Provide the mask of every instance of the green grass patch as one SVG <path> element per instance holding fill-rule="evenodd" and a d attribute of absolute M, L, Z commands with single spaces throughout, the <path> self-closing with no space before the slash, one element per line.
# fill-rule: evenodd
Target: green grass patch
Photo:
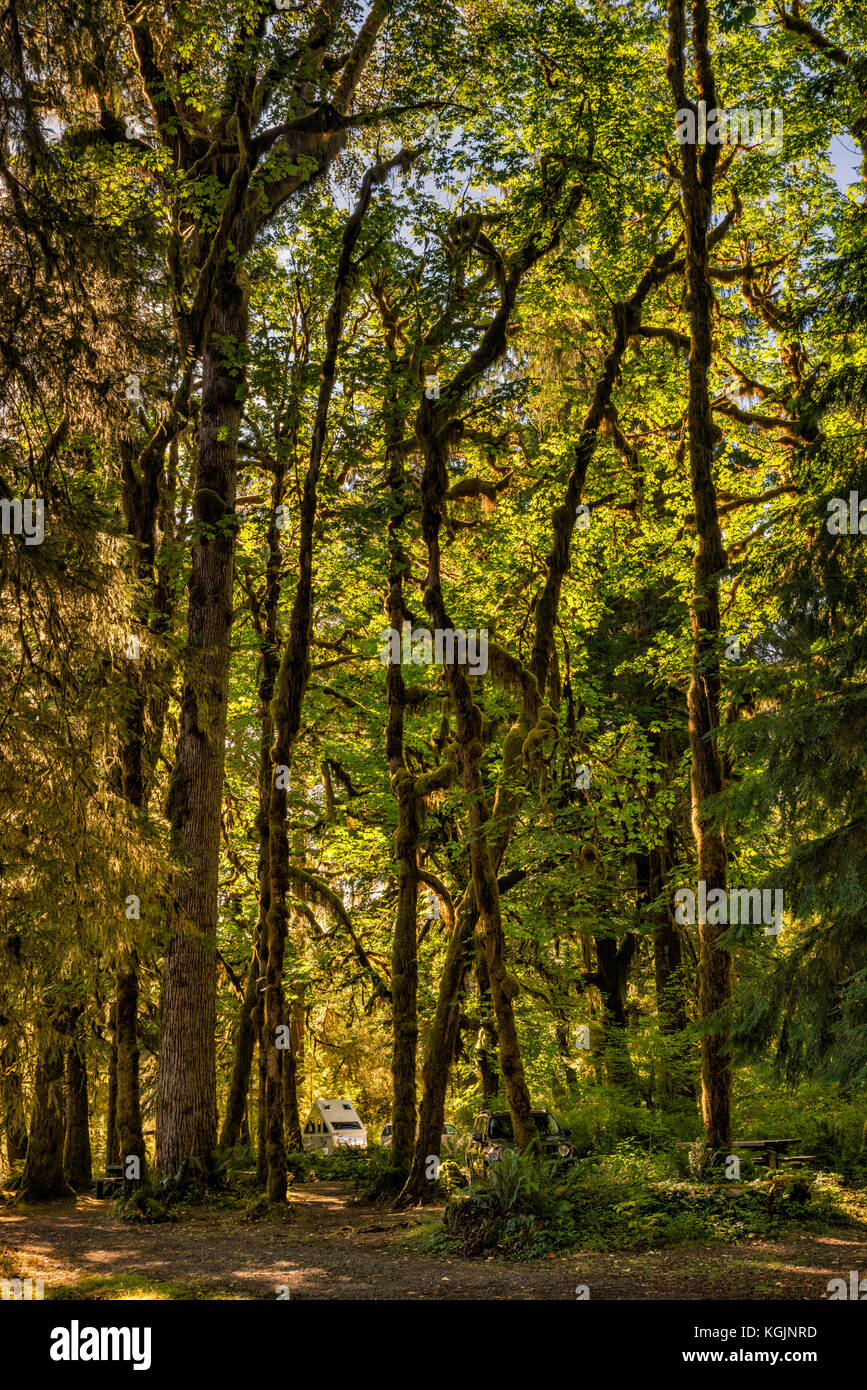
<path fill-rule="evenodd" d="M 150 1279 L 137 1272 L 87 1276 L 73 1283 L 46 1288 L 45 1299 L 63 1301 L 77 1300 L 90 1301 L 143 1301 L 222 1300 L 228 1296 L 225 1291 L 210 1285 L 190 1283 L 176 1280 L 162 1280 Z"/>

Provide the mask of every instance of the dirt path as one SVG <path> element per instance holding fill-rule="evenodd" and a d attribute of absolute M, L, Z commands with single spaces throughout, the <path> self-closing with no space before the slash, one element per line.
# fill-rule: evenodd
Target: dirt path
<path fill-rule="evenodd" d="M 626 1300 L 823 1298 L 828 1280 L 867 1267 L 867 1234 L 860 1226 L 784 1242 L 754 1241 L 741 1245 L 692 1246 L 642 1253 L 569 1253 L 522 1264 L 496 1259 L 469 1261 L 422 1253 L 417 1247 L 426 1217 L 412 1212 L 398 1215 L 380 1207 L 350 1205 L 344 1184 L 324 1183 L 300 1187 L 293 1192 L 294 1219 L 244 1224 L 236 1211 L 188 1211 L 177 1225 L 133 1227 L 110 1217 L 110 1204 L 89 1197 L 21 1209 L 0 1207 L 0 1274 L 44 1279 L 46 1293 L 62 1297 L 123 1298 L 118 1277 L 139 1296 L 165 1298 L 275 1299 L 280 1286 L 294 1299 L 337 1300 L 440 1299 L 449 1300 L 573 1300 L 577 1284 L 588 1284 L 591 1299 Z"/>

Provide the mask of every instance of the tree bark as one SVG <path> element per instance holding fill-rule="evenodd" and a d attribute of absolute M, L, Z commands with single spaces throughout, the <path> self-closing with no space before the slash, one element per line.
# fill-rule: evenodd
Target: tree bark
<path fill-rule="evenodd" d="M 66 1108 L 63 1159 L 63 1168 L 65 1177 L 70 1186 L 77 1191 L 87 1189 L 92 1183 L 92 1163 L 89 1127 L 88 1085 L 85 1046 L 79 1018 L 74 1021 L 69 1045 L 66 1056 Z"/>
<path fill-rule="evenodd" d="M 140 1106 L 140 1052 L 137 1035 L 137 1018 L 139 991 L 136 954 L 125 950 L 116 980 L 117 1059 L 117 1141 L 124 1173 L 124 1192 L 128 1196 L 138 1182 L 146 1179 L 146 1158 Z M 139 1179 L 127 1177 L 127 1162 L 132 1157 L 139 1159 Z"/>
<path fill-rule="evenodd" d="M 167 629 L 173 604 L 173 590 L 162 569 L 157 575 L 157 519 L 160 510 L 164 452 L 157 447 L 144 451 L 137 472 L 132 447 L 127 443 L 122 449 L 122 497 L 128 533 L 135 543 L 138 590 L 134 598 L 134 615 L 141 627 L 161 632 Z M 140 1104 L 137 1016 L 139 989 L 136 945 L 123 941 L 119 944 L 116 983 L 114 1097 L 118 1129 L 118 1145 L 126 1173 L 126 1157 L 138 1157 L 141 1180 L 145 1177 L 145 1150 Z M 167 702 L 163 673 L 146 667 L 144 654 L 140 661 L 127 661 L 126 677 L 129 689 L 120 754 L 123 796 L 135 811 L 146 805 L 149 784 L 161 746 Z M 150 745 L 146 737 L 146 711 L 149 706 L 152 718 Z M 125 1177 L 125 1193 L 129 1194 L 131 1180 Z"/>
<path fill-rule="evenodd" d="M 290 1047 L 283 1052 L 282 1089 L 283 1111 L 283 1126 L 287 1152 L 300 1152 L 303 1148 L 300 1114 L 297 1093 L 297 1057 L 293 1035 L 295 1030 L 289 1022 Z M 291 1007 L 287 1017 L 291 1019 Z"/>
<path fill-rule="evenodd" d="M 273 729 L 270 707 L 278 666 L 276 643 L 276 601 L 269 609 L 266 630 L 272 638 L 262 645 L 263 666 L 259 692 L 262 703 L 259 772 L 259 804 L 257 817 L 259 894 L 254 966 L 257 976 L 257 991 L 252 1020 L 256 1036 L 258 1056 L 257 1169 L 260 1181 L 266 1184 L 268 1172 L 268 1116 L 267 1105 L 268 1083 L 268 1048 L 265 1022 L 269 937 L 268 921 L 271 901 L 270 831 L 269 814 L 272 774 L 270 757 Z"/>
<path fill-rule="evenodd" d="M 499 1042 L 500 1065 L 517 1145 L 524 1150 L 536 1132 L 529 1093 L 525 1079 L 512 1001 L 518 991 L 517 983 L 507 970 L 497 877 L 489 840 L 488 825 L 490 814 L 486 803 L 480 769 L 483 749 L 480 711 L 473 698 L 468 679 L 463 669 L 454 661 L 445 666 L 455 713 L 457 739 L 463 784 L 467 798 L 470 833 L 470 859 L 474 892 L 485 941 L 485 952 Z M 422 526 L 428 553 L 428 569 L 424 602 L 436 628 L 446 631 L 452 628 L 441 592 L 439 531 L 442 523 L 442 508 L 447 488 L 446 448 L 433 419 L 430 403 L 425 395 L 420 404 L 416 431 L 425 460 L 422 481 Z"/>
<path fill-rule="evenodd" d="M 69 1195 L 70 1190 L 63 1173 L 64 1125 L 64 1072 L 65 1054 L 63 1037 L 54 1025 L 50 1012 L 43 1005 L 36 1029 L 37 1056 L 36 1061 L 33 1108 L 26 1155 L 19 1195 L 26 1201 L 55 1198 Z"/>
<path fill-rule="evenodd" d="M 713 420 L 707 381 L 712 359 L 713 293 L 709 277 L 708 235 L 713 204 L 713 178 L 720 146 L 683 143 L 681 147 L 686 264 L 690 320 L 689 403 L 688 410 L 690 477 L 696 529 L 693 583 L 690 611 L 692 635 L 692 674 L 687 698 L 691 757 L 692 826 L 697 852 L 699 881 L 704 880 L 708 895 L 715 889 L 727 890 L 727 866 L 724 836 L 705 809 L 707 799 L 724 791 L 724 773 L 718 746 L 720 675 L 720 626 L 719 581 L 727 560 L 722 541 L 713 471 Z M 730 996 L 730 956 L 719 944 L 727 925 L 700 921 L 699 1000 L 704 1029 L 702 1040 L 702 1105 L 707 1145 L 716 1151 L 731 1147 L 731 1058 L 727 1015 Z M 693 0 L 692 44 L 699 99 L 705 101 L 707 112 L 716 107 L 715 84 L 708 46 L 708 11 L 706 0 Z M 669 0 L 669 43 L 667 75 L 678 111 L 687 106 L 684 70 L 686 35 L 684 0 Z"/>
<path fill-rule="evenodd" d="M 259 968 L 258 951 L 254 948 L 246 979 L 244 995 L 239 1012 L 233 1050 L 233 1061 L 227 1096 L 225 1114 L 219 1138 L 219 1149 L 230 1149 L 239 1143 L 246 1106 L 256 1039 L 255 1011 L 259 992 Z"/>
<path fill-rule="evenodd" d="M 224 1122 L 220 1137 L 220 1148 L 231 1148 L 238 1142 L 249 1091 L 253 1054 L 258 1041 L 262 1065 L 260 1080 L 262 1102 L 265 1086 L 262 1035 L 264 1019 L 264 990 L 267 965 L 267 920 L 270 903 L 270 877 L 269 812 L 271 771 L 270 754 L 273 732 L 270 707 L 279 666 L 278 610 L 280 594 L 281 547 L 277 517 L 284 498 L 285 464 L 276 458 L 271 488 L 271 514 L 266 534 L 267 553 L 264 594 L 261 599 L 254 594 L 250 596 L 250 611 L 259 646 L 260 676 L 258 689 L 260 729 L 256 831 L 258 846 L 257 870 L 258 892 L 258 912 L 251 961 L 236 1034 L 232 1072 Z M 261 1181 L 266 1179 L 266 1138 L 264 1105 L 260 1104 L 257 1164 Z"/>
<path fill-rule="evenodd" d="M 406 690 L 400 661 L 389 661 L 386 678 L 387 700 L 386 757 L 392 789 L 399 813 L 394 849 L 398 865 L 398 901 L 392 941 L 391 968 L 392 1036 L 392 1140 L 390 1160 L 392 1167 L 409 1172 L 415 1143 L 416 1113 L 416 1088 L 418 955 L 417 951 L 418 859 L 423 809 L 415 778 L 406 763 L 404 744 Z M 405 411 L 401 409 L 395 364 L 397 315 L 385 312 L 383 304 L 387 350 L 393 367 L 392 380 L 385 406 L 390 512 L 387 530 L 389 573 L 385 609 L 390 631 L 402 632 L 402 622 L 414 620 L 406 605 L 403 580 L 409 560 L 400 540 L 407 509 L 406 476 L 397 446 L 404 432 Z"/>
<path fill-rule="evenodd" d="M 426 1174 L 427 1159 L 440 1153 L 449 1070 L 454 1055 L 461 1014 L 461 995 L 471 964 L 477 913 L 473 891 L 470 885 L 457 905 L 454 923 L 441 976 L 435 1016 L 430 1031 L 422 1068 L 422 1096 L 419 1112 L 419 1133 L 408 1178 L 394 1205 L 404 1207 L 414 1201 L 424 1201 L 431 1193 L 431 1184 Z"/>
<path fill-rule="evenodd" d="M 568 1100 L 578 1088 L 578 1070 L 575 1064 L 575 1052 L 574 1043 L 570 1041 L 570 1032 L 566 1018 L 559 1010 L 556 1016 L 558 1020 L 555 1026 L 555 1038 L 560 1059 L 566 1079 L 565 1088 L 561 1087 L 561 1092 Z"/>
<path fill-rule="evenodd" d="M 500 1077 L 496 1059 L 498 1048 L 498 1039 L 496 1029 L 491 1021 L 486 1018 L 478 1033 L 475 1051 L 476 1066 L 482 1085 L 482 1097 L 484 1106 L 497 1097 L 499 1093 Z M 475 970 L 480 1011 L 486 1016 L 490 1008 L 490 985 L 485 954 L 482 943 L 477 939 L 475 957 Z"/>
<path fill-rule="evenodd" d="M 248 282 L 241 271 L 220 282 L 203 353 L 201 414 L 192 511 L 195 529 L 188 603 L 188 649 L 179 738 L 168 803 L 174 848 L 180 862 L 172 884 L 171 937 L 164 962 L 157 1118 L 157 1167 L 162 1174 L 173 1174 L 193 1155 L 209 1166 L 217 1138 L 216 1074 L 215 1069 L 217 896 L 233 589 L 238 436 L 245 383 L 244 353 L 248 329 Z"/>
<path fill-rule="evenodd" d="M 22 1081 L 19 1062 L 20 1056 L 20 1045 L 18 1032 L 12 1020 L 4 1018 L 0 1024 L 0 1103 L 0 1117 L 5 1133 L 7 1163 L 11 1166 L 25 1157 L 27 1144 L 27 1130 Z"/>
<path fill-rule="evenodd" d="M 111 1006 L 109 1020 L 110 1044 L 108 1074 L 106 1118 L 106 1148 L 105 1163 L 107 1168 L 119 1163 L 119 1147 L 117 1135 L 117 1075 L 116 1000 Z"/>
<path fill-rule="evenodd" d="M 398 803 L 399 817 L 396 845 L 399 866 L 398 903 L 393 932 L 391 966 L 392 1028 L 393 1133 L 391 1166 L 408 1171 L 411 1165 L 415 1139 L 416 1113 L 416 1057 L 418 1033 L 417 1002 L 418 969 L 417 950 L 417 898 L 418 892 L 417 859 L 420 834 L 420 808 L 414 775 L 402 765 L 392 775 L 392 783 Z M 396 670 L 398 682 L 403 685 L 399 664 L 389 666 L 389 680 Z M 401 736 L 400 763 L 403 758 Z"/>
<path fill-rule="evenodd" d="M 609 1085 L 621 1088 L 632 1101 L 640 1100 L 640 1091 L 629 1051 L 627 1032 L 626 995 L 630 966 L 637 949 L 637 937 L 629 931 L 620 942 L 611 936 L 598 936 L 594 938 L 596 950 L 597 968 L 593 981 L 600 990 L 602 1005 L 602 1041 L 601 1052 Z"/>

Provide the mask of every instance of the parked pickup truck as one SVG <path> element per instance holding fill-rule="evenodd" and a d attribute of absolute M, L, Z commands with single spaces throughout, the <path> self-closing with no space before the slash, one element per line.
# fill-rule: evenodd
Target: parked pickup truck
<path fill-rule="evenodd" d="M 511 1114 L 507 1111 L 484 1111 L 476 1117 L 468 1152 L 470 1170 L 483 1175 L 490 1163 L 498 1161 L 504 1149 L 514 1149 L 515 1143 Z M 552 1112 L 547 1109 L 532 1110 L 544 1156 L 570 1159 L 576 1155 L 570 1140 L 570 1130 L 560 1125 Z"/>

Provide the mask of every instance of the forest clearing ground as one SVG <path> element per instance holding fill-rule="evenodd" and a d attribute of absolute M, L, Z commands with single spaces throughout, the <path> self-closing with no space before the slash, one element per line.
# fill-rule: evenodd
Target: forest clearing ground
<path fill-rule="evenodd" d="M 577 1284 L 588 1284 L 591 1299 L 619 1300 L 822 1299 L 829 1279 L 867 1266 L 867 1227 L 859 1224 L 783 1241 L 757 1239 L 744 1244 L 682 1245 L 657 1251 L 567 1252 L 528 1262 L 465 1259 L 413 1249 L 438 1209 L 397 1213 L 373 1204 L 351 1205 L 349 1184 L 320 1182 L 292 1189 L 294 1216 L 290 1221 L 245 1223 L 233 1209 L 187 1208 L 176 1225 L 130 1225 L 111 1216 L 111 1204 L 83 1196 L 69 1201 L 0 1208 L 0 1274 L 44 1279 L 47 1297 L 100 1299 L 275 1299 L 278 1286 L 288 1287 L 292 1299 L 335 1300 L 443 1299 L 448 1300 L 572 1300 Z"/>

